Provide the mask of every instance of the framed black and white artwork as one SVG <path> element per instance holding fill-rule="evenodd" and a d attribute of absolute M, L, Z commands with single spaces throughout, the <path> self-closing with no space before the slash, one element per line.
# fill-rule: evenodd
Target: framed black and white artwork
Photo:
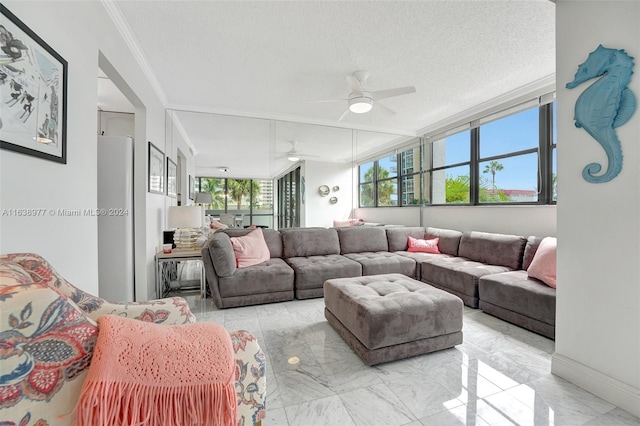
<path fill-rule="evenodd" d="M 0 103 L 0 148 L 65 164 L 67 160 L 66 129 L 67 80 L 68 64 L 59 54 L 4 6 L 0 4 L 2 19 L 0 27 Z"/>

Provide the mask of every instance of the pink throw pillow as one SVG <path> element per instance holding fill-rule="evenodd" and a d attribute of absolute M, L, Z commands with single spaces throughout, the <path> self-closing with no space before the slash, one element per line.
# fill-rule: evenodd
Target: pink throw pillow
<path fill-rule="evenodd" d="M 529 277 L 536 278 L 553 288 L 556 288 L 556 263 L 557 241 L 556 237 L 545 237 L 541 242 L 527 271 Z"/>
<path fill-rule="evenodd" d="M 429 239 L 430 240 L 421 239 L 417 239 L 410 236 L 408 238 L 408 252 L 421 252 L 437 254 L 441 253 L 438 248 L 439 238 Z"/>
<path fill-rule="evenodd" d="M 231 237 L 230 240 L 235 254 L 237 267 L 242 268 L 258 264 L 266 261 L 270 259 L 270 252 L 265 240 L 261 227 L 254 230 L 243 236 L 237 237 Z"/>
<path fill-rule="evenodd" d="M 228 227 L 227 225 L 220 222 L 214 219 L 211 219 L 210 226 L 210 228 L 215 229 L 227 229 Z"/>

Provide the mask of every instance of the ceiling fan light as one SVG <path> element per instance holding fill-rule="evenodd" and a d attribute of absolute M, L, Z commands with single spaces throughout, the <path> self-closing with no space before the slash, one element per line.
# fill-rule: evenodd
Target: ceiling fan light
<path fill-rule="evenodd" d="M 289 155 L 287 158 L 289 161 L 296 162 L 300 160 L 300 158 L 298 156 L 294 155 Z"/>
<path fill-rule="evenodd" d="M 351 112 L 360 114 L 368 112 L 372 109 L 373 105 L 373 99 L 366 97 L 356 97 L 349 100 L 349 109 Z"/>

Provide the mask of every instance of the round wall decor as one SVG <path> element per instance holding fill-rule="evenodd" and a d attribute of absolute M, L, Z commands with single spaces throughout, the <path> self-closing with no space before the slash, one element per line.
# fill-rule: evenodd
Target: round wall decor
<path fill-rule="evenodd" d="M 330 188 L 326 185 L 321 185 L 319 188 L 319 192 L 320 196 L 324 197 L 330 194 Z"/>

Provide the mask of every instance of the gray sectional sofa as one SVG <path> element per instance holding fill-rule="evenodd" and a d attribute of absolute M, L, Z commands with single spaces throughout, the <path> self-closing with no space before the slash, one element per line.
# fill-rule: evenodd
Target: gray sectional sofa
<path fill-rule="evenodd" d="M 482 309 L 488 313 L 550 338 L 555 338 L 555 289 L 533 278 L 529 278 L 526 271 L 542 238 L 479 232 L 466 232 L 428 227 L 360 227 L 339 228 L 297 228 L 278 231 L 265 228 L 263 232 L 272 258 L 258 265 L 239 269 L 235 267 L 235 259 L 229 238 L 251 232 L 237 229 L 217 232 L 209 239 L 202 251 L 208 287 L 216 305 L 221 308 L 267 303 L 289 300 L 322 297 L 324 282 L 329 279 L 396 273 L 417 279 L 458 296 L 468 306 Z M 408 236 L 421 239 L 438 237 L 440 254 L 408 252 Z"/>

